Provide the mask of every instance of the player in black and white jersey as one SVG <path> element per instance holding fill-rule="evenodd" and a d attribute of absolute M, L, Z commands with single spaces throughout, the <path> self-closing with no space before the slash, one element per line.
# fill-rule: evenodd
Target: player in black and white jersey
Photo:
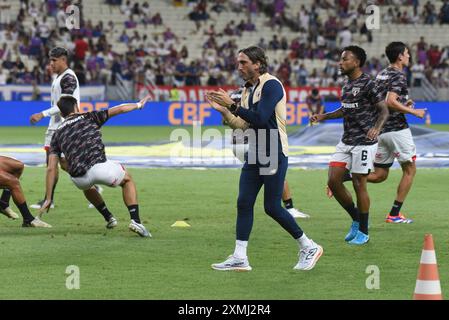
<path fill-rule="evenodd" d="M 100 194 L 95 187 L 95 183 L 113 187 L 120 186 L 123 190 L 123 199 L 129 211 L 131 219 L 129 229 L 143 237 L 152 237 L 140 221 L 136 187 L 132 178 L 123 166 L 106 158 L 105 149 L 102 139 L 100 128 L 111 117 L 143 108 L 149 96 L 137 103 L 128 103 L 105 110 L 82 113 L 77 113 L 77 100 L 70 95 L 61 97 L 57 104 L 60 110 L 64 120 L 53 135 L 50 146 L 49 164 L 47 168 L 46 199 L 40 211 L 42 213 L 50 208 L 52 191 L 55 184 L 59 159 L 64 153 L 67 164 L 67 170 L 74 184 L 84 192 L 85 196 L 97 209 L 107 222 L 106 227 L 113 228 L 117 225 L 117 221 L 108 209 Z"/>
<path fill-rule="evenodd" d="M 406 76 L 402 70 L 410 64 L 410 56 L 409 51 L 405 44 L 401 42 L 392 42 L 386 48 L 386 55 L 389 59 L 390 65 L 379 73 L 376 78 L 376 84 L 386 97 L 386 101 L 390 111 L 390 115 L 379 137 L 379 143 L 374 165 L 376 170 L 368 175 L 368 182 L 379 183 L 384 181 L 388 178 L 389 169 L 393 164 L 395 157 L 401 166 L 403 174 L 397 190 L 396 198 L 390 211 L 386 218 L 386 223 L 410 223 L 414 221 L 405 217 L 400 211 L 403 203 L 412 185 L 414 177 L 416 173 L 416 148 L 405 114 L 408 113 L 420 118 L 425 116 L 426 109 L 413 109 L 413 102 L 408 97 L 408 89 Z"/>
<path fill-rule="evenodd" d="M 56 104 L 61 96 L 61 94 L 70 94 L 76 99 L 79 105 L 80 97 L 80 92 L 78 80 L 74 71 L 69 68 L 68 63 L 68 52 L 65 48 L 59 47 L 55 47 L 49 52 L 50 66 L 52 72 L 56 75 L 53 80 L 51 87 L 51 107 L 38 113 L 33 114 L 30 118 L 30 122 L 33 124 L 37 123 L 45 117 L 50 117 L 49 124 L 45 136 L 44 148 L 46 152 L 46 162 L 48 166 L 49 149 L 52 137 L 55 131 L 62 122 L 62 118 L 59 110 Z M 36 204 L 31 205 L 31 208 L 40 209 L 43 203 L 43 199 Z M 52 208 L 53 204 L 54 190 L 52 192 Z M 58 178 L 58 172 L 57 170 L 55 188 Z M 64 166 L 63 161 L 60 166 Z"/>
<path fill-rule="evenodd" d="M 336 150 L 329 165 L 329 174 L 328 185 L 337 200 L 352 218 L 352 225 L 344 240 L 351 244 L 360 245 L 369 242 L 368 229 L 368 222 L 370 201 L 366 186 L 368 175 L 374 167 L 373 163 L 377 147 L 377 138 L 388 116 L 388 109 L 381 93 L 376 88 L 375 83 L 368 74 L 363 73 L 361 69 L 366 60 L 366 53 L 362 48 L 355 46 L 349 46 L 344 49 L 339 62 L 341 74 L 348 77 L 342 89 L 341 107 L 334 112 L 312 115 L 311 122 L 340 118 L 344 118 L 344 132 L 341 142 L 337 145 Z M 356 208 L 351 195 L 343 183 L 347 170 L 351 172 L 357 199 L 357 206 Z"/>
<path fill-rule="evenodd" d="M 71 95 L 76 99 L 79 107 L 80 99 L 80 89 L 77 77 L 74 71 L 69 68 L 68 58 L 69 54 L 65 48 L 59 47 L 54 47 L 49 54 L 51 71 L 56 75 L 52 83 L 51 90 L 51 107 L 39 113 L 34 114 L 30 117 L 30 121 L 33 125 L 45 117 L 50 117 L 49 125 L 45 135 L 44 149 L 46 150 L 46 162 L 48 166 L 49 149 L 52 137 L 54 133 L 61 123 L 62 123 L 63 119 L 57 106 L 58 101 L 62 95 Z M 40 209 L 44 201 L 43 199 L 36 204 L 31 205 L 30 207 L 36 209 Z M 60 162 L 61 168 L 66 169 L 66 165 L 63 156 Z M 55 188 L 58 180 L 59 172 L 56 170 L 56 182 L 54 186 Z M 52 202 L 51 207 L 54 207 L 53 201 L 54 195 L 54 189 L 52 192 Z"/>

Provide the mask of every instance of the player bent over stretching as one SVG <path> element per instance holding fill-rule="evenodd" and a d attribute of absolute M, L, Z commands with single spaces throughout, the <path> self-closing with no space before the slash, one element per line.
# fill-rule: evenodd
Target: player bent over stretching
<path fill-rule="evenodd" d="M 68 171 L 74 184 L 83 191 L 86 198 L 92 203 L 105 219 L 107 228 L 113 228 L 117 225 L 117 221 L 110 212 L 101 196 L 94 186 L 96 183 L 112 187 L 122 186 L 123 199 L 129 211 L 131 219 L 129 229 L 143 237 L 152 237 L 140 221 L 136 187 L 132 178 L 123 166 L 106 158 L 105 147 L 102 140 L 100 128 L 111 117 L 143 108 L 148 99 L 148 96 L 137 103 L 127 103 L 106 110 L 83 113 L 76 113 L 77 100 L 71 96 L 62 96 L 57 104 L 64 119 L 62 123 L 54 133 L 50 146 L 49 164 L 47 169 L 46 186 L 46 200 L 40 212 L 48 211 L 51 204 L 51 195 L 56 179 L 57 165 L 62 152 L 66 156 Z"/>
<path fill-rule="evenodd" d="M 22 162 L 12 158 L 0 156 L 0 188 L 6 188 L 4 192 L 7 192 L 13 199 L 23 218 L 23 227 L 44 227 L 48 228 L 52 226 L 38 219 L 32 216 L 27 205 L 19 180 L 23 172 L 24 166 Z M 8 204 L 0 200 L 1 212 L 11 219 L 18 219 L 18 215 L 13 212 L 9 207 Z"/>

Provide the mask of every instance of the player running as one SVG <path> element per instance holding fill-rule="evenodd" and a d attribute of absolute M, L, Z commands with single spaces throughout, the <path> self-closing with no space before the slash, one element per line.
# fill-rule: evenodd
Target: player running
<path fill-rule="evenodd" d="M 349 231 L 344 240 L 355 245 L 363 245 L 369 241 L 368 224 L 370 201 L 367 189 L 367 181 L 368 175 L 373 168 L 374 159 L 377 148 L 377 137 L 388 117 L 388 109 L 381 94 L 376 88 L 373 80 L 361 70 L 366 60 L 366 52 L 358 46 L 349 46 L 344 49 L 339 63 L 341 74 L 348 77 L 342 89 L 341 107 L 334 112 L 313 115 L 311 119 L 313 122 L 339 118 L 344 118 L 344 133 L 341 141 L 336 147 L 336 151 L 329 165 L 329 174 L 328 185 L 338 202 L 348 213 L 353 220 Z M 356 208 L 351 195 L 344 185 L 343 180 L 346 170 L 350 170 L 357 201 Z"/>
<path fill-rule="evenodd" d="M 46 181 L 46 198 L 40 212 L 48 211 L 51 205 L 52 191 L 56 182 L 58 161 L 62 153 L 66 156 L 67 170 L 74 184 L 83 191 L 86 197 L 102 215 L 107 223 L 105 228 L 114 228 L 118 223 L 106 206 L 104 201 L 94 185 L 100 184 L 112 187 L 121 186 L 123 193 L 123 199 L 129 211 L 131 219 L 129 229 L 143 237 L 152 237 L 140 221 L 136 187 L 132 178 L 123 166 L 106 158 L 105 147 L 102 140 L 100 128 L 111 117 L 138 109 L 142 109 L 149 98 L 148 96 L 137 103 L 127 103 L 106 110 L 83 113 L 77 113 L 77 100 L 69 95 L 60 97 L 57 105 L 65 119 L 54 133 L 50 146 L 50 150 Z"/>
<path fill-rule="evenodd" d="M 408 89 L 406 76 L 402 70 L 410 64 L 410 56 L 409 51 L 405 44 L 401 42 L 392 42 L 387 46 L 385 51 L 390 63 L 388 67 L 381 71 L 376 78 L 376 83 L 379 88 L 386 96 L 386 101 L 390 110 L 390 115 L 379 137 L 379 143 L 374 165 L 375 171 L 369 174 L 368 178 L 368 182 L 377 183 L 384 182 L 387 178 L 389 173 L 389 169 L 393 164 L 395 157 L 401 166 L 403 174 L 397 189 L 396 197 L 392 207 L 386 218 L 386 223 L 411 223 L 414 221 L 405 217 L 400 211 L 403 204 L 411 188 L 416 171 L 416 147 L 406 118 L 405 113 L 411 114 L 422 119 L 425 115 L 427 109 L 413 109 L 413 101 L 408 100 Z"/>

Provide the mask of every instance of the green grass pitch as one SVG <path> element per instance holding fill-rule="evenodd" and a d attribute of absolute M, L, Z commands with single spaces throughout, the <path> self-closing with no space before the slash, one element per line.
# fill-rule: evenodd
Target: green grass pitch
<path fill-rule="evenodd" d="M 255 210 L 255 221 L 249 244 L 248 254 L 253 271 L 245 273 L 213 271 L 209 264 L 222 260 L 233 251 L 239 170 L 233 169 L 195 170 L 179 169 L 129 169 L 137 184 L 142 219 L 153 235 L 153 239 L 143 239 L 127 230 L 129 217 L 119 189 L 105 188 L 104 197 L 109 208 L 120 221 L 115 230 L 107 230 L 100 214 L 94 209 L 89 209 L 81 192 L 74 187 L 65 173 L 61 173 L 56 195 L 56 208 L 42 218 L 54 226 L 51 230 L 22 228 L 20 221 L 11 221 L 0 215 L 0 247 L 2 252 L 0 262 L 0 299 L 266 299 L 412 299 L 425 233 L 433 233 L 441 282 L 444 298 L 449 290 L 449 243 L 447 182 L 449 178 L 449 169 L 419 169 L 415 183 L 402 210 L 416 221 L 409 225 L 392 225 L 384 223 L 384 218 L 392 203 L 401 172 L 394 170 L 384 184 L 369 185 L 371 200 L 370 243 L 362 247 L 350 247 L 343 240 L 350 223 L 348 216 L 333 199 L 329 201 L 323 193 L 327 175 L 326 170 L 308 170 L 290 169 L 287 176 L 296 206 L 311 215 L 311 220 L 296 219 L 309 236 L 324 247 L 324 253 L 314 270 L 303 272 L 291 270 L 297 261 L 298 248 L 295 241 L 263 212 L 263 192 L 259 196 Z M 44 168 L 26 168 L 22 181 L 22 185 L 29 205 L 43 196 Z M 66 289 L 66 269 L 71 264 L 80 268 L 80 290 Z M 117 128 L 105 127 L 105 140 L 135 141 L 142 133 L 129 130 L 120 137 L 113 135 Z M 366 271 L 371 264 L 380 269 L 380 289 L 366 289 L 366 280 L 370 275 Z M 170 226 L 176 221 L 186 219 L 191 228 L 174 228 Z M 1 139 L 11 142 L 11 131 L 1 128 Z M 147 130 L 157 136 L 164 137 L 165 129 Z M 26 133 L 19 137 L 30 143 L 30 138 Z"/>

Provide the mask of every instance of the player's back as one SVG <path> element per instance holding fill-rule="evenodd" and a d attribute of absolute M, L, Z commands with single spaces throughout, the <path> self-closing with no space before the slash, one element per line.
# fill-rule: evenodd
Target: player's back
<path fill-rule="evenodd" d="M 106 162 L 105 148 L 102 139 L 100 128 L 108 120 L 108 110 L 97 111 L 81 114 L 78 113 L 69 115 L 58 128 L 52 140 L 51 147 L 51 152 L 59 154 L 63 153 L 67 160 L 68 164 L 68 172 L 73 177 L 83 176 L 94 164 Z"/>

